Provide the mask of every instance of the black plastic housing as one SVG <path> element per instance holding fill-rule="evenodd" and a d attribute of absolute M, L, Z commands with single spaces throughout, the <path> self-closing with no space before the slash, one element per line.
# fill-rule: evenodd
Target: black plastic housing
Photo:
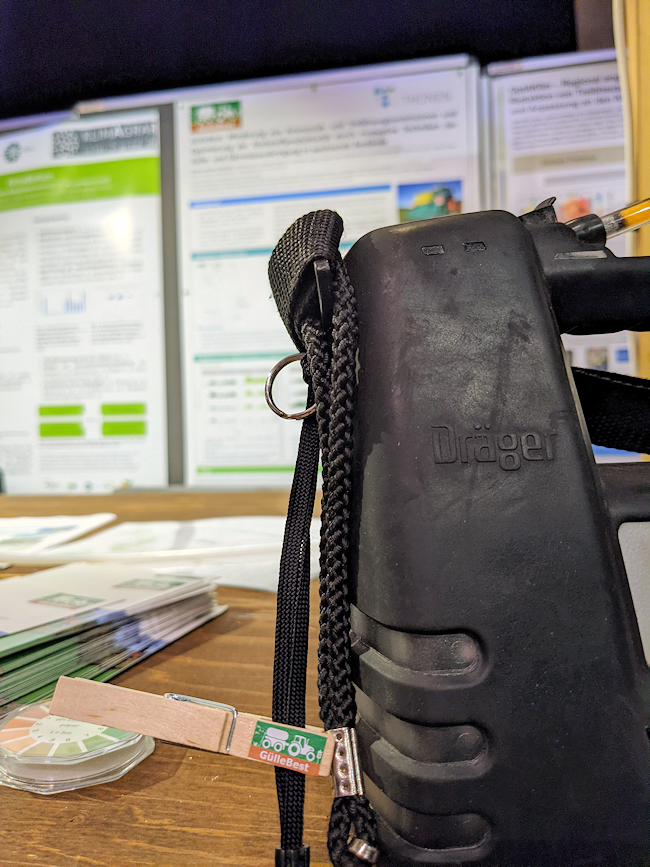
<path fill-rule="evenodd" d="M 532 233 L 520 220 L 502 211 L 442 218 L 377 230 L 357 241 L 345 259 L 358 299 L 360 342 L 353 493 L 352 631 L 359 714 L 358 732 L 368 795 L 378 816 L 385 865 L 450 864 L 488 867 L 647 867 L 650 862 L 650 683 L 618 542 L 610 519 Z"/>

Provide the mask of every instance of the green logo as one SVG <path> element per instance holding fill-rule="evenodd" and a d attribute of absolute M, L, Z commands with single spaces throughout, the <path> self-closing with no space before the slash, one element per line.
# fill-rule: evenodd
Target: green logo
<path fill-rule="evenodd" d="M 257 721 L 248 757 L 311 775 L 317 775 L 327 741 L 326 736 L 299 729 L 289 728 L 277 723 Z"/>
<path fill-rule="evenodd" d="M 225 128 L 241 126 L 241 103 L 236 101 L 203 105 L 191 107 L 191 126 L 192 132 L 221 130 Z"/>
<path fill-rule="evenodd" d="M 8 145 L 4 152 L 5 159 L 9 162 L 15 162 L 19 159 L 21 152 L 21 147 L 19 143 L 14 142 Z"/>
<path fill-rule="evenodd" d="M 56 593 L 45 597 L 31 600 L 31 602 L 44 604 L 71 609 L 75 609 L 85 607 L 91 605 L 95 605 L 104 601 L 103 599 L 89 597 L 85 597 L 80 595 L 63 593 Z"/>

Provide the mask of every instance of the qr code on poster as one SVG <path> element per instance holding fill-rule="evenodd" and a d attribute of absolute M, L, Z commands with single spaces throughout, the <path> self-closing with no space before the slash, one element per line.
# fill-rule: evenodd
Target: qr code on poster
<path fill-rule="evenodd" d="M 79 133 L 75 131 L 53 131 L 53 157 L 58 157 L 73 156 L 79 151 L 80 141 Z"/>

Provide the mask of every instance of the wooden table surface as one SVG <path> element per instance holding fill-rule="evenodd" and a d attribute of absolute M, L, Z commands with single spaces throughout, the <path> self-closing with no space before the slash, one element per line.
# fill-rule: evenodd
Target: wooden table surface
<path fill-rule="evenodd" d="M 279 833 L 273 769 L 259 763 L 158 742 L 152 755 L 118 781 L 56 795 L 46 796 L 0 787 L 0 867 L 41 867 L 151 865 L 158 867 L 207 867 L 213 865 L 260 867 L 273 864 Z M 238 710 L 270 715 L 275 611 L 275 594 L 224 587 L 218 590 L 219 601 L 229 604 L 228 611 L 113 680 L 119 685 L 161 694 L 171 691 L 235 705 Z M 287 501 L 286 492 L 220 493 L 166 491 L 153 493 L 128 492 L 106 496 L 44 497 L 0 496 L 0 517 L 115 512 L 120 520 L 168 520 L 250 514 L 285 514 Z M 306 782 L 305 843 L 310 845 L 313 867 L 329 864 L 325 843 L 331 796 L 331 780 L 309 777 Z M 317 587 L 313 581 L 306 722 L 320 726 L 316 692 Z"/>

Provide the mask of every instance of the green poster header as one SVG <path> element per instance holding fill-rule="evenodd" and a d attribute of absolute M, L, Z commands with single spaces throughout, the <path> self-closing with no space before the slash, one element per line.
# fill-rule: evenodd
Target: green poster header
<path fill-rule="evenodd" d="M 144 157 L 136 159 L 116 160 L 107 162 L 73 165 L 60 165 L 0 176 L 0 212 L 21 208 L 138 195 L 158 194 L 160 190 L 159 157 Z"/>

